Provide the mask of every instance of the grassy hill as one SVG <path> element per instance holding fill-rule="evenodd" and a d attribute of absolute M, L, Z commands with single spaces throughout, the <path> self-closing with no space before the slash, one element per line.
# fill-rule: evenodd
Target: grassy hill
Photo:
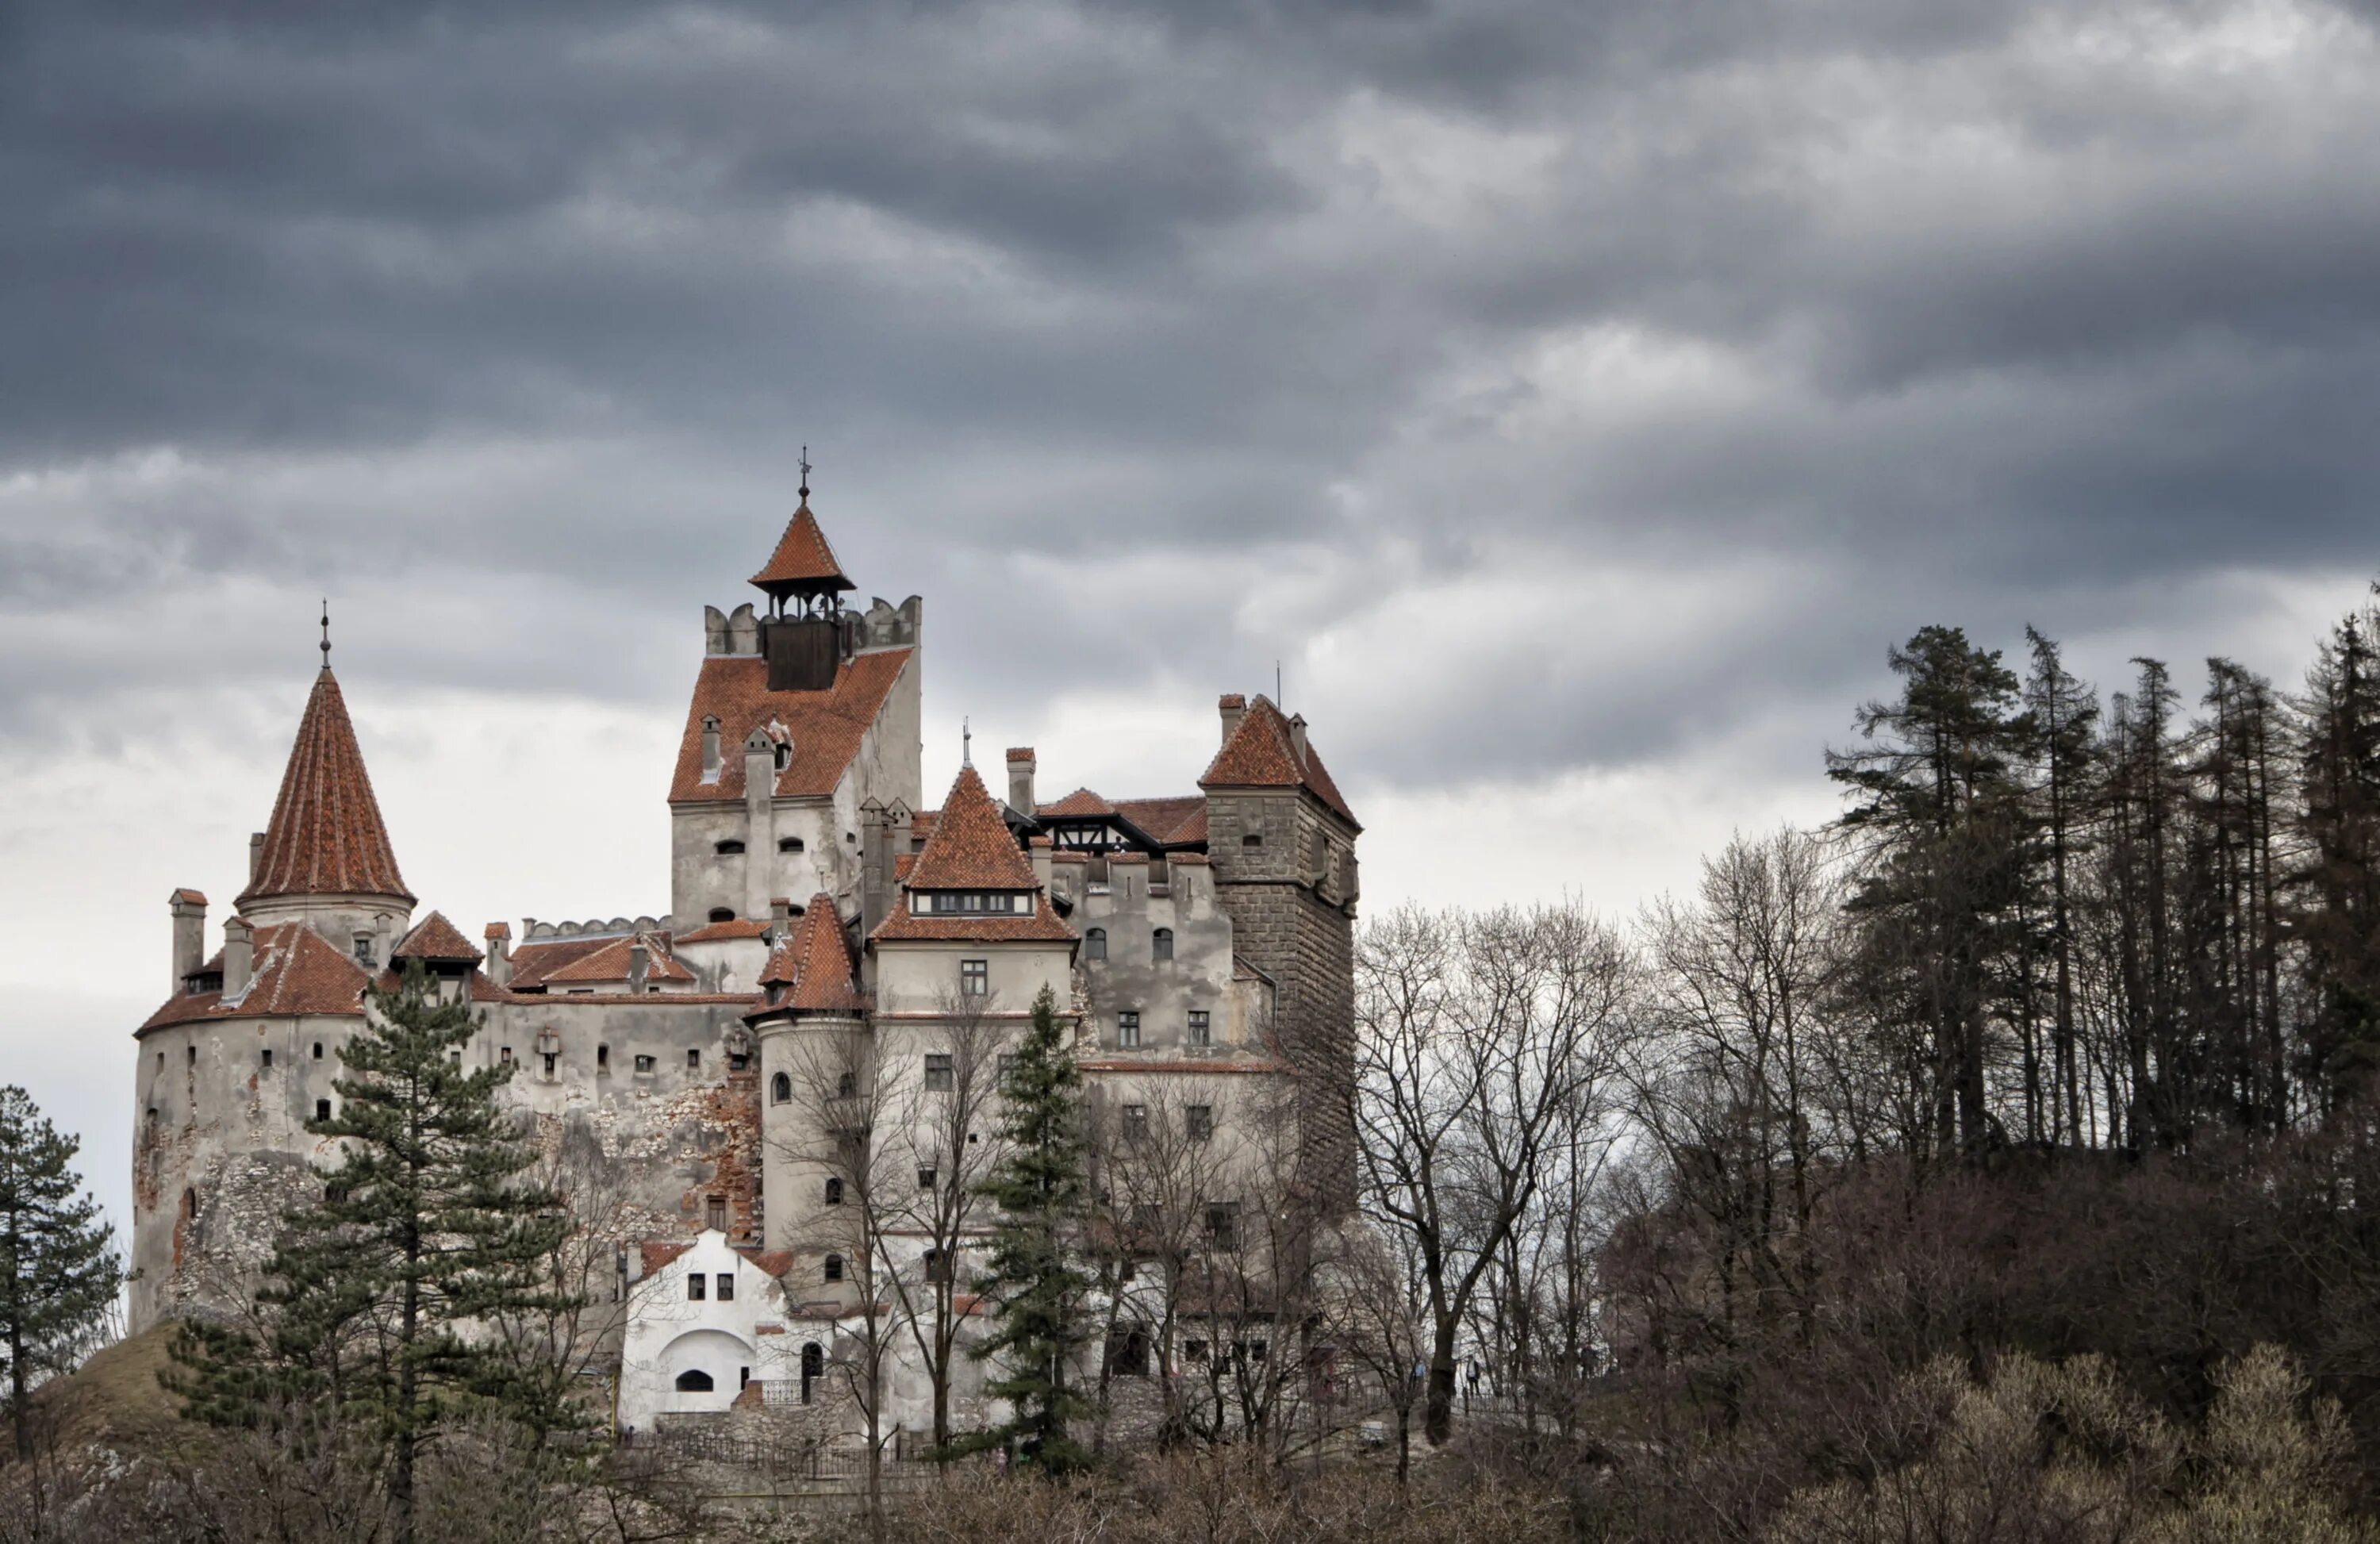
<path fill-rule="evenodd" d="M 172 1438 L 183 1426 L 172 1397 L 158 1382 L 158 1373 L 169 1365 L 168 1347 L 175 1331 L 168 1324 L 119 1342 L 97 1353 L 71 1374 L 47 1382 L 33 1394 L 32 1403 L 45 1437 L 62 1451 L 98 1441 L 145 1447 Z"/>

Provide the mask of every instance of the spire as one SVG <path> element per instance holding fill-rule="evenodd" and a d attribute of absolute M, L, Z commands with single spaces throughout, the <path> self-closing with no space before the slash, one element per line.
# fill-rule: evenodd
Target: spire
<path fill-rule="evenodd" d="M 322 666 L 326 671 L 329 667 L 331 648 L 329 630 L 329 618 L 327 609 L 327 597 L 322 602 L 322 608 L 321 619 L 322 639 L 319 646 L 322 658 Z"/>
<path fill-rule="evenodd" d="M 905 881 L 911 889 L 1034 889 L 1038 884 L 1030 863 L 973 766 L 963 767 L 941 808 L 936 824 Z"/>
<path fill-rule="evenodd" d="M 804 446 L 798 506 L 767 565 L 749 580 L 780 602 L 795 595 L 814 598 L 856 588 L 842 570 L 808 504 L 809 465 Z"/>
<path fill-rule="evenodd" d="M 404 885 L 342 694 L 325 657 L 299 723 L 281 787 L 242 903 L 280 896 L 315 894 L 358 894 L 414 900 Z"/>

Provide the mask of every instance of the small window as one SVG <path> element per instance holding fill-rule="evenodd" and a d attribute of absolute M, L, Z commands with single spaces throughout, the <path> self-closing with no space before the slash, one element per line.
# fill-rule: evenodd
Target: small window
<path fill-rule="evenodd" d="M 1188 1015 L 1188 1043 L 1195 1048 L 1208 1048 L 1211 1043 L 1209 1012 L 1203 1010 L 1191 1010 Z"/>
<path fill-rule="evenodd" d="M 1124 1137 L 1129 1141 L 1137 1141 L 1146 1137 L 1148 1126 L 1148 1111 L 1146 1104 L 1134 1103 L 1122 1106 L 1122 1127 Z"/>
<path fill-rule="evenodd" d="M 962 905 L 965 911 L 975 912 L 983 911 L 985 905 L 985 896 L 979 893 L 968 893 L 964 896 Z"/>
<path fill-rule="evenodd" d="M 838 1098 L 848 1099 L 856 1097 L 856 1074 L 847 1070 L 838 1074 L 836 1091 Z"/>
<path fill-rule="evenodd" d="M 1211 1246 L 1220 1249 L 1231 1249 L 1236 1247 L 1236 1203 L 1220 1202 L 1211 1204 L 1207 1208 L 1206 1229 Z"/>
<path fill-rule="evenodd" d="M 689 1048 L 686 1052 L 686 1065 L 689 1070 L 698 1070 L 700 1066 L 701 1055 L 699 1049 Z"/>
<path fill-rule="evenodd" d="M 781 742 L 774 747 L 773 764 L 776 771 L 781 772 L 789 768 L 792 751 L 790 744 Z"/>
<path fill-rule="evenodd" d="M 723 1196 L 710 1196 L 706 1198 L 705 1215 L 707 1227 L 722 1233 L 726 1231 L 728 1218 L 726 1200 Z"/>
<path fill-rule="evenodd" d="M 706 916 L 710 923 L 724 923 L 735 920 L 735 912 L 731 908 L 722 906 L 710 908 Z"/>
<path fill-rule="evenodd" d="M 748 1052 L 730 1052 L 728 1055 L 728 1071 L 733 1072 L 741 1072 L 747 1069 L 749 1062 Z"/>
<path fill-rule="evenodd" d="M 700 1272 L 689 1272 L 686 1277 L 687 1294 L 687 1301 L 705 1301 L 707 1296 L 708 1277 Z"/>
<path fill-rule="evenodd" d="M 512 1064 L 514 1059 L 512 1047 L 503 1045 L 500 1049 L 500 1064 L 506 1065 Z"/>
<path fill-rule="evenodd" d="M 1011 1052 L 1002 1052 L 997 1056 L 997 1076 L 1003 1082 L 1011 1076 L 1018 1064 L 1018 1053 Z"/>
<path fill-rule="evenodd" d="M 1140 1026 L 1140 1015 L 1136 1011 L 1119 1012 L 1117 1018 L 1117 1044 L 1121 1049 L 1137 1049 L 1141 1043 Z"/>
<path fill-rule="evenodd" d="M 191 1045 L 186 1048 L 186 1060 L 188 1064 L 195 1065 L 197 1059 L 197 1051 L 195 1045 Z"/>
<path fill-rule="evenodd" d="M 650 1074 L 655 1070 L 655 1058 L 650 1054 L 637 1054 L 634 1059 L 634 1071 L 640 1074 Z"/>
<path fill-rule="evenodd" d="M 924 1087 L 929 1091 L 952 1091 L 954 1087 L 954 1075 L 953 1058 L 950 1053 L 928 1053 L 925 1058 Z"/>
<path fill-rule="evenodd" d="M 843 1257 L 839 1254 L 830 1253 L 824 1257 L 822 1267 L 822 1279 L 828 1283 L 841 1283 L 844 1278 L 844 1264 Z"/>
<path fill-rule="evenodd" d="M 358 964 L 370 967 L 375 962 L 375 941 L 373 935 L 367 933 L 358 933 L 353 937 L 353 955 Z"/>
<path fill-rule="evenodd" d="M 1251 832 L 1243 834 L 1242 843 L 1244 848 L 1261 848 L 1264 844 L 1264 837 L 1261 832 Z"/>
<path fill-rule="evenodd" d="M 829 1176 L 824 1183 L 824 1204 L 831 1206 L 838 1206 L 844 1203 L 844 1181 L 839 1177 Z"/>
<path fill-rule="evenodd" d="M 1187 1362 L 1204 1364 L 1208 1358 L 1208 1344 L 1205 1339 L 1192 1338 L 1184 1341 L 1184 1358 Z"/>
<path fill-rule="evenodd" d="M 348 1200 L 349 1193 L 347 1187 L 334 1184 L 325 1185 L 323 1191 L 323 1200 L 325 1204 L 334 1206 L 345 1204 Z"/>
<path fill-rule="evenodd" d="M 773 1076 L 771 1082 L 771 1101 L 776 1104 L 784 1104 L 790 1102 L 791 1095 L 791 1079 L 785 1072 L 779 1072 Z"/>
<path fill-rule="evenodd" d="M 1212 1109 L 1210 1105 L 1196 1104 L 1185 1107 L 1185 1130 L 1189 1139 L 1202 1142 L 1211 1139 L 1213 1129 Z"/>
<path fill-rule="evenodd" d="M 543 1071 L 546 1076 L 551 1076 L 557 1073 L 558 1052 L 543 1052 L 542 1056 Z"/>
<path fill-rule="evenodd" d="M 927 1167 L 917 1169 L 917 1173 L 918 1188 L 922 1191 L 933 1191 L 937 1186 L 938 1173 L 935 1168 Z"/>
<path fill-rule="evenodd" d="M 316 1121 L 328 1121 L 332 1116 L 332 1100 L 326 1098 L 315 1100 L 315 1117 Z"/>
<path fill-rule="evenodd" d="M 261 1065 L 263 1069 L 270 1070 L 273 1065 L 273 1054 L 272 1049 L 264 1049 L 261 1052 Z"/>
<path fill-rule="evenodd" d="M 674 1382 L 675 1389 L 682 1392 L 713 1392 L 714 1385 L 711 1377 L 701 1369 L 690 1369 L 678 1375 Z M 700 1295 L 698 1291 L 693 1295 L 698 1298 Z"/>
<path fill-rule="evenodd" d="M 921 1262 L 925 1278 L 929 1283 L 948 1283 L 952 1279 L 949 1253 L 940 1249 L 929 1249 L 924 1252 Z"/>
<path fill-rule="evenodd" d="M 1174 935 L 1172 930 L 1160 927 L 1152 933 L 1152 959 L 1156 962 L 1171 962 L 1174 956 Z"/>
<path fill-rule="evenodd" d="M 804 839 L 798 836 L 789 836 L 779 839 L 778 849 L 781 853 L 799 853 L 805 850 Z"/>
<path fill-rule="evenodd" d="M 324 1046 L 322 1042 L 312 1042 L 311 1052 L 311 1059 L 317 1061 L 324 1060 Z"/>
<path fill-rule="evenodd" d="M 983 959 L 964 959 L 961 963 L 960 976 L 962 995 L 971 997 L 980 997 L 988 994 L 988 961 Z"/>
<path fill-rule="evenodd" d="M 746 850 L 746 845 L 742 840 L 729 839 L 717 842 L 714 846 L 714 853 L 718 856 L 731 856 L 743 854 Z"/>
<path fill-rule="evenodd" d="M 1085 936 L 1085 958 L 1089 961 L 1104 961 L 1108 958 L 1106 930 L 1095 928 L 1087 930 Z"/>
<path fill-rule="evenodd" d="M 733 1301 L 735 1297 L 735 1278 L 733 1272 L 719 1272 L 716 1278 L 715 1300 L 722 1302 Z"/>
<path fill-rule="evenodd" d="M 608 1044 L 599 1043 L 596 1049 L 596 1065 L 599 1073 L 607 1073 L 609 1068 Z"/>

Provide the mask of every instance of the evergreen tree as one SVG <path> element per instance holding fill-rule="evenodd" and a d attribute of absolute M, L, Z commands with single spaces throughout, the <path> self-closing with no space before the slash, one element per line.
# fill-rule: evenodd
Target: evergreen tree
<path fill-rule="evenodd" d="M 2310 673 L 2301 754 L 2303 862 L 2297 875 L 2297 930 L 2306 947 L 2303 968 L 2313 1001 L 2304 1054 L 2328 1112 L 2368 1085 L 2380 1061 L 2380 658 L 2375 658 L 2374 633 L 2380 626 L 2380 606 L 2369 606 L 2338 625 Z"/>
<path fill-rule="evenodd" d="M 324 1173 L 322 1199 L 289 1211 L 259 1301 L 276 1312 L 263 1355 L 221 1327 L 188 1325 L 176 1346 L 187 1414 L 217 1421 L 255 1421 L 268 1400 L 327 1401 L 340 1415 L 367 1423 L 386 1444 L 398 1538 L 411 1538 L 415 1464 L 421 1448 L 461 1413 L 493 1409 L 540 1434 L 577 1423 L 564 1381 L 539 1376 L 490 1343 L 491 1324 L 507 1315 L 566 1312 L 577 1299 L 554 1283 L 550 1262 L 571 1225 L 555 1195 L 524 1178 L 536 1155 L 495 1097 L 513 1074 L 510 1064 L 467 1072 L 459 1055 L 478 1027 L 466 1001 L 442 1001 L 417 965 L 393 991 L 370 993 L 366 1030 L 343 1046 L 336 1113 L 307 1124 L 314 1135 L 342 1139 L 338 1164 Z"/>
<path fill-rule="evenodd" d="M 1069 1437 L 1069 1421 L 1088 1412 L 1087 1403 L 1067 1383 L 1067 1368 L 1084 1343 L 1084 1301 L 1091 1283 L 1075 1258 L 1087 1201 L 1087 1134 L 1085 1125 L 1082 1076 L 1059 1019 L 1054 996 L 1046 986 L 1034 1002 L 1030 1028 L 1002 1077 L 1003 1154 L 982 1187 L 1000 1210 L 990 1244 L 988 1273 L 977 1285 L 995 1305 L 994 1329 L 974 1354 L 997 1362 L 1002 1371 L 987 1389 L 1012 1404 L 1011 1420 L 984 1438 L 982 1445 L 1013 1440 L 1020 1461 L 1052 1474 L 1087 1464 L 1090 1454 Z"/>
<path fill-rule="evenodd" d="M 68 1370 L 106 1317 L 125 1277 L 108 1226 L 70 1165 L 80 1146 L 77 1138 L 57 1132 L 21 1087 L 0 1088 L 0 1341 L 18 1455 L 31 1454 L 29 1393 L 41 1376 Z"/>
<path fill-rule="evenodd" d="M 2065 669 L 2058 644 L 2029 626 L 2026 635 L 2034 666 L 2024 684 L 2028 754 L 2034 774 L 2032 824 L 2036 833 L 2037 863 L 2046 869 L 2030 889 L 2046 881 L 2046 905 L 2034 906 L 2052 974 L 2050 1081 L 2048 1135 L 2052 1142 L 2083 1143 L 2082 1085 L 2078 1064 L 2073 902 L 2075 859 L 2087 844 L 2087 820 L 2099 709 L 2096 694 Z"/>

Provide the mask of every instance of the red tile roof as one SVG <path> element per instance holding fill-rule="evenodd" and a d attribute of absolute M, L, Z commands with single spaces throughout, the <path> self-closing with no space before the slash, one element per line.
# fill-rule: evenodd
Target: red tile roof
<path fill-rule="evenodd" d="M 524 991 L 541 985 L 549 974 L 615 941 L 617 935 L 591 938 L 560 938 L 525 941 L 517 944 L 511 953 L 512 969 L 511 985 L 515 991 Z"/>
<path fill-rule="evenodd" d="M 1208 801 L 1203 794 L 1139 799 L 1126 799 L 1116 801 L 1116 811 L 1152 838 L 1166 845 L 1205 841 L 1208 833 Z"/>
<path fill-rule="evenodd" d="M 414 899 L 405 887 L 337 681 L 327 665 L 319 673 L 302 717 L 252 878 L 239 901 L 296 894 L 355 894 Z"/>
<path fill-rule="evenodd" d="M 783 1009 L 820 1012 L 856 1012 L 867 1006 L 854 971 L 854 964 L 832 896 L 822 892 L 812 898 L 803 915 L 774 949 L 759 980 L 765 989 L 759 1001 L 758 1011 Z"/>
<path fill-rule="evenodd" d="M 630 952 L 638 942 L 645 945 L 648 956 L 647 979 L 652 981 L 693 982 L 697 977 L 671 956 L 663 943 L 653 934 L 615 937 L 562 965 L 545 969 L 540 979 L 543 983 L 564 983 L 625 981 L 630 979 Z M 514 983 L 516 989 L 521 984 L 516 965 Z"/>
<path fill-rule="evenodd" d="M 1269 699 L 1259 694 L 1251 701 L 1235 730 L 1198 781 L 1201 787 L 1303 787 L 1315 794 L 1326 806 L 1360 829 L 1360 823 L 1348 808 L 1309 741 L 1302 764 L 1294 750 L 1288 721 Z"/>
<path fill-rule="evenodd" d="M 827 588 L 844 591 L 855 588 L 839 565 L 805 498 L 798 507 L 767 565 L 749 582 L 773 593 L 788 591 L 798 587 Z"/>
<path fill-rule="evenodd" d="M 437 962 L 476 964 L 484 957 L 482 952 L 471 943 L 440 912 L 433 910 L 401 940 L 391 954 L 395 960 L 418 959 Z"/>
<path fill-rule="evenodd" d="M 225 1003 L 222 993 L 176 994 L 143 1022 L 142 1029 L 210 1019 L 312 1015 L 362 1016 L 361 995 L 370 978 L 364 969 L 303 923 L 294 921 L 257 929 L 254 935 L 253 974 L 248 990 L 237 1003 Z M 207 972 L 220 973 L 221 954 L 201 967 Z"/>
<path fill-rule="evenodd" d="M 1031 915 L 911 913 L 906 894 L 870 936 L 877 941 L 1009 942 L 1074 942 L 1077 936 L 1058 918 L 1046 894 L 1035 894 L 1036 909 Z"/>
<path fill-rule="evenodd" d="M 710 923 L 686 933 L 674 935 L 673 946 L 733 940 L 747 940 L 765 937 L 771 930 L 770 922 L 755 919 L 734 919 L 726 921 Z"/>
<path fill-rule="evenodd" d="M 1087 787 L 1079 787 L 1074 792 L 1056 802 L 1040 806 L 1036 813 L 1045 817 L 1104 817 L 1117 814 L 1117 808 Z"/>
<path fill-rule="evenodd" d="M 1037 882 L 1030 863 L 972 765 L 963 767 L 941 808 L 932 833 L 905 881 L 911 889 L 1023 890 L 1034 888 Z"/>
<path fill-rule="evenodd" d="M 825 796 L 832 794 L 914 650 L 899 649 L 860 654 L 839 668 L 832 687 L 821 691 L 769 691 L 766 661 L 751 656 L 712 656 L 705 659 L 693 693 L 669 796 L 672 803 L 741 799 L 744 795 L 744 740 L 754 729 L 777 721 L 789 730 L 792 746 L 790 762 L 776 775 L 774 793 L 781 796 Z M 722 764 L 717 782 L 702 782 L 702 725 L 707 714 L 720 719 Z"/>
<path fill-rule="evenodd" d="M 490 941 L 509 940 L 513 934 L 509 922 L 496 921 L 486 925 L 483 930 L 483 936 Z"/>
<path fill-rule="evenodd" d="M 668 1241 L 648 1238 L 639 1243 L 641 1275 L 650 1275 L 682 1256 L 692 1247 L 692 1241 Z"/>
<path fill-rule="evenodd" d="M 192 888 L 184 887 L 176 889 L 171 897 L 172 900 L 202 906 L 208 904 L 207 899 L 203 894 Z"/>

